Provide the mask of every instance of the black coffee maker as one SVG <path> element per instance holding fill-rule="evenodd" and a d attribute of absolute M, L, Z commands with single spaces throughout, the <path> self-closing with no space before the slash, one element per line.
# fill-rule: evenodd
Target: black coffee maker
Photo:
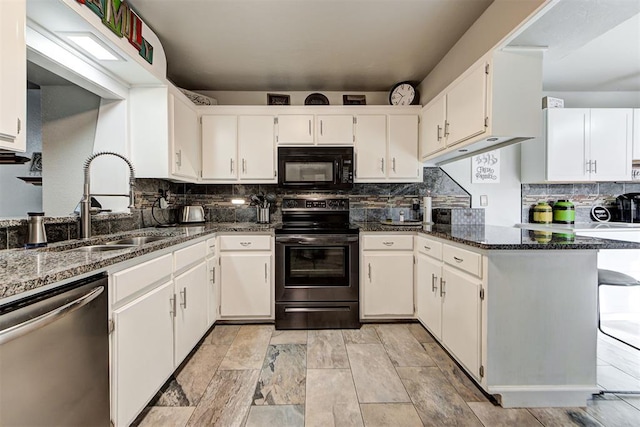
<path fill-rule="evenodd" d="M 619 221 L 623 222 L 632 223 L 640 223 L 640 193 L 627 193 L 621 195 L 617 197 L 616 202 L 619 217 Z"/>

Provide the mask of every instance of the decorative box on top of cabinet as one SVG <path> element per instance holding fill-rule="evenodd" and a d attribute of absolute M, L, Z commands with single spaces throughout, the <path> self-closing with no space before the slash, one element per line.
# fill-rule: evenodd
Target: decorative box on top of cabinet
<path fill-rule="evenodd" d="M 26 152 L 26 53 L 25 32 L 26 10 L 26 0 L 1 0 L 0 5 L 0 131 L 0 149 L 18 152 Z"/>
<path fill-rule="evenodd" d="M 545 135 L 544 140 L 526 141 L 522 144 L 521 155 L 522 182 L 551 182 L 626 181 L 631 180 L 632 158 L 632 109 L 604 108 L 591 109 L 585 108 L 552 108 L 544 110 Z"/>

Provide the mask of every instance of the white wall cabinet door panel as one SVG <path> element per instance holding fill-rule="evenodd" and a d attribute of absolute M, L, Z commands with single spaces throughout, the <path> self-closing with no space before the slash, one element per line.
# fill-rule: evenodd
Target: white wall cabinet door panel
<path fill-rule="evenodd" d="M 115 396 L 115 420 L 118 426 L 128 426 L 145 406 L 147 402 L 162 385 L 174 369 L 172 300 L 174 293 L 174 285 L 171 281 L 162 285 L 140 298 L 114 311 L 113 316 L 115 327 L 113 340 L 114 362 L 113 370 L 114 380 L 113 384 Z"/>
<path fill-rule="evenodd" d="M 278 123 L 277 144 L 306 144 L 311 145 L 314 143 L 313 124 L 314 115 L 280 115 L 277 117 Z"/>
<path fill-rule="evenodd" d="M 266 254 L 234 252 L 227 253 L 223 252 L 220 256 L 221 291 L 220 300 L 220 316 L 240 317 L 249 316 L 258 316 L 267 317 L 271 315 L 271 256 Z"/>
<path fill-rule="evenodd" d="M 451 146 L 477 135 L 484 133 L 486 129 L 485 125 L 487 97 L 487 85 L 486 62 L 481 62 L 476 65 L 474 69 L 447 93 L 446 108 L 446 122 L 444 134 L 447 139 L 447 145 Z"/>
<path fill-rule="evenodd" d="M 201 154 L 200 135 L 196 110 L 191 105 L 187 104 L 188 100 L 184 100 L 169 93 L 170 108 L 173 112 L 170 129 L 174 156 L 173 168 L 172 171 L 174 175 L 195 179 L 199 177 L 201 168 Z"/>
<path fill-rule="evenodd" d="M 421 115 L 422 136 L 421 143 L 421 149 L 420 156 L 425 157 L 446 148 L 446 139 L 444 135 L 444 131 L 446 112 L 446 96 L 443 95 L 436 100 L 432 104 L 425 108 Z"/>
<path fill-rule="evenodd" d="M 176 311 L 175 326 L 175 367 L 179 365 L 189 353 L 208 328 L 208 299 L 207 282 L 208 276 L 206 263 L 203 261 L 191 269 L 175 278 Z"/>
<path fill-rule="evenodd" d="M 631 180 L 631 170 L 632 120 L 632 109 L 625 109 L 608 108 L 610 109 L 590 109 L 590 168 L 592 180 L 600 181 Z"/>
<path fill-rule="evenodd" d="M 588 145 L 589 125 L 589 109 L 561 109 L 547 109 L 546 114 L 547 140 L 547 179 L 551 181 L 583 181 L 589 179 L 587 163 L 589 159 Z"/>
<path fill-rule="evenodd" d="M 356 149 L 356 179 L 360 180 L 367 179 L 384 179 L 386 176 L 385 164 L 387 155 L 387 119 L 386 115 L 361 115 L 356 117 L 356 122 L 355 133 L 356 139 L 355 143 Z"/>
<path fill-rule="evenodd" d="M 317 143 L 320 144 L 334 145 L 338 144 L 353 145 L 354 141 L 353 134 L 353 115 L 316 115 L 316 123 Z"/>
<path fill-rule="evenodd" d="M 418 299 L 417 304 L 418 316 L 427 327 L 432 334 L 438 339 L 442 339 L 442 299 L 440 293 L 442 274 L 442 262 L 421 254 L 418 257 L 419 278 L 421 276 L 417 291 Z"/>
<path fill-rule="evenodd" d="M 633 160 L 640 161 L 640 109 L 634 109 L 633 112 L 633 157 L 632 155 Z"/>
<path fill-rule="evenodd" d="M 363 257 L 363 271 L 360 273 L 364 275 L 363 306 L 363 316 L 413 316 L 414 312 L 413 287 L 413 254 L 398 254 L 387 251 L 382 251 L 377 253 L 366 253 Z"/>
<path fill-rule="evenodd" d="M 480 349 L 481 325 L 481 302 L 480 298 L 481 280 L 468 275 L 458 270 L 444 265 L 443 270 L 443 282 L 441 291 L 443 300 L 442 307 L 442 342 L 473 375 L 478 376 L 481 357 Z"/>
<path fill-rule="evenodd" d="M 202 157 L 203 178 L 225 180 L 233 180 L 237 178 L 237 156 L 238 120 L 237 116 L 233 115 L 204 115 L 202 118 L 202 147 L 203 159 Z"/>
<path fill-rule="evenodd" d="M 418 161 L 418 116 L 414 115 L 389 115 L 389 137 L 388 178 L 396 180 L 405 179 L 414 180 L 419 177 L 419 173 L 420 165 Z"/>
<path fill-rule="evenodd" d="M 263 180 L 274 180 L 276 176 L 274 132 L 274 116 L 252 116 L 238 116 L 238 142 L 240 179 Z"/>
<path fill-rule="evenodd" d="M 26 51 L 25 34 L 26 0 L 1 0 L 0 6 L 0 149 L 21 152 L 26 151 Z"/>

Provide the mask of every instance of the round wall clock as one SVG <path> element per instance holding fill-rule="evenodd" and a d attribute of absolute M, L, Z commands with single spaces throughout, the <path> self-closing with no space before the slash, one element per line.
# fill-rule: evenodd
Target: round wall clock
<path fill-rule="evenodd" d="M 396 84 L 391 90 L 389 94 L 389 103 L 392 105 L 417 105 L 419 101 L 419 94 L 414 84 L 408 81 L 404 81 Z"/>

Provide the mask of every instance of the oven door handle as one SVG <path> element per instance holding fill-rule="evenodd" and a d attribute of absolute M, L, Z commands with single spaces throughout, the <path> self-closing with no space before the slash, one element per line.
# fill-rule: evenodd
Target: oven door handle
<path fill-rule="evenodd" d="M 280 236 L 276 237 L 276 243 L 296 244 L 303 245 L 331 245 L 347 243 L 353 243 L 358 241 L 358 236 L 334 235 L 325 235 L 321 237 L 295 236 Z"/>
<path fill-rule="evenodd" d="M 333 306 L 331 307 L 286 307 L 284 311 L 287 313 L 294 313 L 298 312 L 302 313 L 313 312 L 326 312 L 347 311 L 351 311 L 350 307 L 346 306 L 347 307 L 337 306 Z"/>

